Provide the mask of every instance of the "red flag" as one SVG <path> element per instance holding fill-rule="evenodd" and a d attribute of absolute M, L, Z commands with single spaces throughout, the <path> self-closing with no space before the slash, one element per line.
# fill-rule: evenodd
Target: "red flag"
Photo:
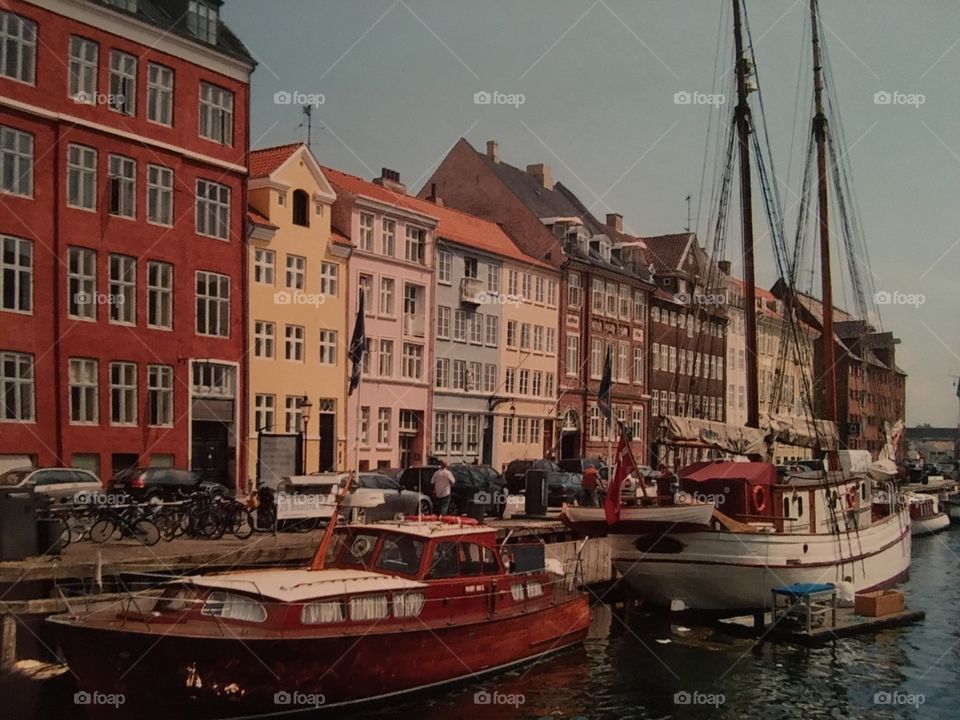
<path fill-rule="evenodd" d="M 627 436 L 627 432 L 621 432 L 616 457 L 616 463 L 613 478 L 608 484 L 605 502 L 605 514 L 608 524 L 613 524 L 619 520 L 621 504 L 621 491 L 624 481 L 632 472 L 640 479 L 640 474 L 636 467 Z"/>

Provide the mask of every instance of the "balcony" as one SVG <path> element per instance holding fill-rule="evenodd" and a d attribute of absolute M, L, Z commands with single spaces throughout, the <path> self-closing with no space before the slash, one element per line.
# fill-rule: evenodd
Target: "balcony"
<path fill-rule="evenodd" d="M 421 338 L 425 337 L 426 320 L 425 315 L 421 314 L 414 315 L 410 314 L 404 314 L 403 323 L 403 329 L 404 335 L 412 337 Z"/>
<path fill-rule="evenodd" d="M 460 291 L 460 299 L 461 303 L 479 306 L 482 302 L 484 291 L 484 284 L 479 278 L 467 277 L 461 278 Z"/>

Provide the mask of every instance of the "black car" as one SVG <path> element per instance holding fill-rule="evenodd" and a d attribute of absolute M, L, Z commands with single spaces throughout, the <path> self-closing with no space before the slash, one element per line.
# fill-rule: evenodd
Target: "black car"
<path fill-rule="evenodd" d="M 597 469 L 601 479 L 608 480 L 608 468 L 606 462 L 600 458 L 568 458 L 560 460 L 558 464 L 560 469 L 567 472 L 582 474 L 587 468 L 592 467 Z"/>
<path fill-rule="evenodd" d="M 218 483 L 203 480 L 197 472 L 190 470 L 162 467 L 148 467 L 123 470 L 115 476 L 109 490 L 118 493 L 123 492 L 138 500 L 175 500 L 198 491 L 203 491 L 215 494 L 227 494 L 227 488 Z"/>
<path fill-rule="evenodd" d="M 530 470 L 544 470 L 548 472 L 559 472 L 560 468 L 556 463 L 551 460 L 543 459 L 517 459 L 509 462 L 503 474 L 509 494 L 519 494 L 525 491 L 526 473 Z"/>
<path fill-rule="evenodd" d="M 582 476 L 577 473 L 559 470 L 547 474 L 547 507 L 561 507 L 564 503 L 573 504 L 580 500 Z"/>
<path fill-rule="evenodd" d="M 454 476 L 455 480 L 448 509 L 449 515 L 458 515 L 467 513 L 477 506 L 482 506 L 484 515 L 495 515 L 502 518 L 506 505 L 505 482 L 500 474 L 488 465 L 452 464 L 448 466 Z M 440 469 L 438 465 L 413 466 L 404 470 L 398 480 L 404 489 L 422 492 L 435 501 L 432 483 L 433 474 Z"/>

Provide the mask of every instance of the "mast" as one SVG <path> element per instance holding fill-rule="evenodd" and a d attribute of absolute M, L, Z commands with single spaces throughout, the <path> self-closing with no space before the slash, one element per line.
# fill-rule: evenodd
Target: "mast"
<path fill-rule="evenodd" d="M 819 34 L 817 0 L 810 0 L 814 73 L 815 111 L 813 127 L 816 144 L 818 175 L 818 196 L 822 314 L 822 329 L 824 393 L 823 414 L 825 419 L 834 423 L 838 422 L 837 403 L 837 391 L 833 321 L 833 310 L 828 203 L 827 167 L 825 146 L 826 142 L 827 123 L 823 106 L 823 84 L 821 52 Z"/>
<path fill-rule="evenodd" d="M 739 137 L 740 191 L 745 297 L 746 373 L 747 427 L 759 428 L 759 409 L 756 307 L 756 284 L 755 275 L 750 156 L 750 111 L 747 101 L 747 76 L 750 70 L 749 61 L 744 54 L 742 34 L 740 0 L 733 0 L 737 87 L 738 102 L 735 113 L 735 118 Z"/>

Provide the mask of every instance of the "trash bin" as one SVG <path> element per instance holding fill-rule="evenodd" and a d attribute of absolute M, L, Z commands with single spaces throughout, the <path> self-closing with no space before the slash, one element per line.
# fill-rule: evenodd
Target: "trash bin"
<path fill-rule="evenodd" d="M 39 554 L 48 555 L 61 555 L 64 546 L 63 539 L 64 531 L 66 526 L 63 520 L 59 518 L 39 518 L 37 521 L 37 541 Z"/>
<path fill-rule="evenodd" d="M 542 469 L 532 469 L 527 471 L 525 478 L 525 514 L 528 516 L 545 516 L 547 511 L 547 471 Z"/>
<path fill-rule="evenodd" d="M 485 517 L 486 511 L 489 506 L 483 503 L 478 502 L 471 498 L 467 503 L 466 511 L 466 515 L 480 523 L 482 523 Z"/>
<path fill-rule="evenodd" d="M 0 492 L 0 560 L 20 560 L 38 554 L 36 512 L 36 500 L 32 492 L 12 491 Z"/>

